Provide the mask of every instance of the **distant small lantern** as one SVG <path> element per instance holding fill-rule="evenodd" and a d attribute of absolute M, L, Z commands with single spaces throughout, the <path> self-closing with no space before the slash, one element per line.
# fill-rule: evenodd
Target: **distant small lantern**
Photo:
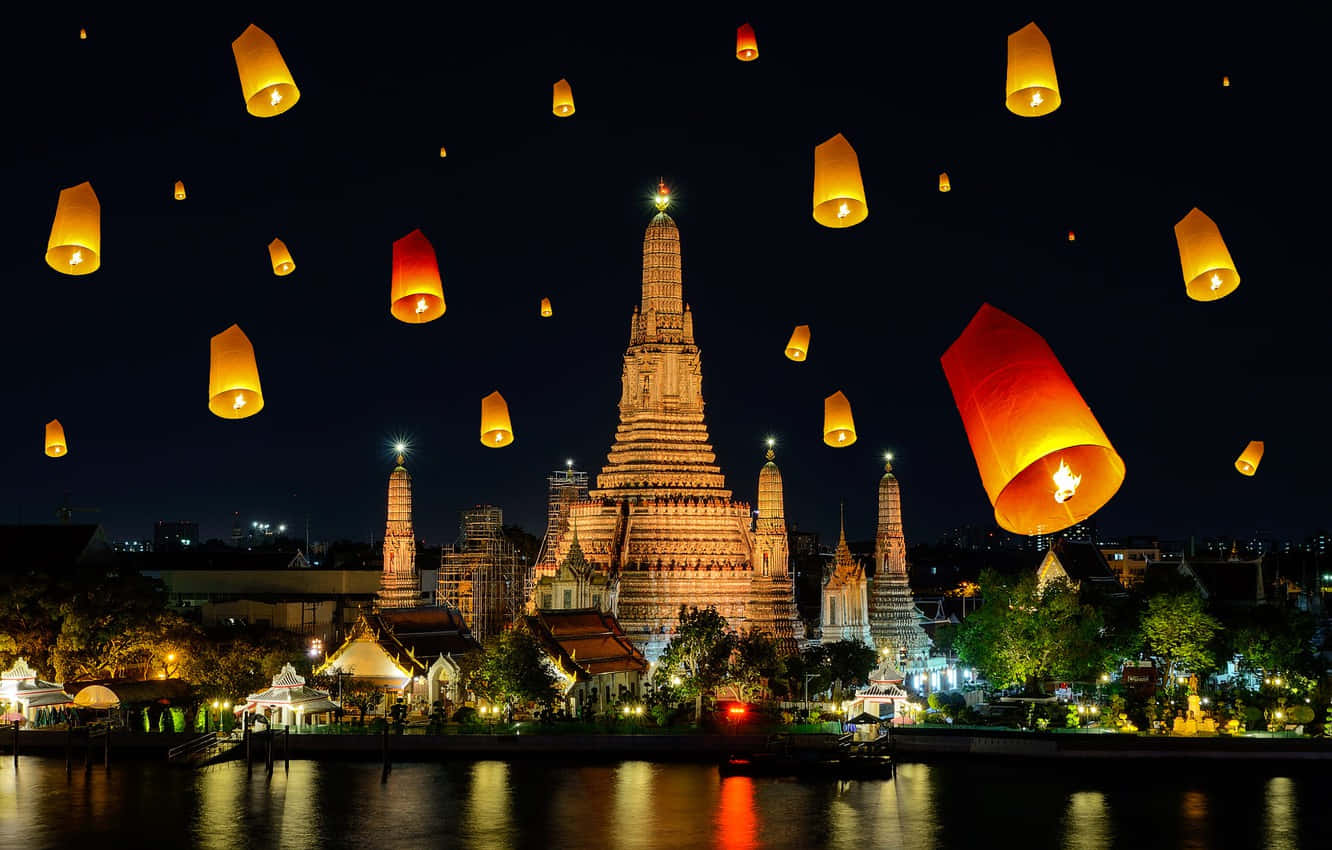
<path fill-rule="evenodd" d="M 1072 242 L 1076 241 L 1076 236 L 1074 230 L 1069 230 L 1067 234 L 1067 241 Z"/>
<path fill-rule="evenodd" d="M 79 32 L 79 36 L 80 40 L 87 40 L 87 33 L 86 28 L 81 28 Z"/>
<path fill-rule="evenodd" d="M 1002 311 L 985 303 L 940 359 L 970 443 L 982 481 L 999 525 L 1010 532 L 1028 535 L 1057 532 L 1091 516 L 1112 498 L 1123 482 L 1126 468 L 1086 403 L 1044 339 L 1031 328 Z"/>
<path fill-rule="evenodd" d="M 788 359 L 799 362 L 803 361 L 807 358 L 810 339 L 810 329 L 808 325 L 800 325 L 795 327 L 785 349 L 785 355 Z"/>
<path fill-rule="evenodd" d="M 1264 443 L 1260 441 L 1251 441 L 1235 462 L 1236 469 L 1245 476 L 1254 476 L 1264 453 Z"/>
<path fill-rule="evenodd" d="M 65 456 L 68 451 L 67 443 L 63 427 L 58 419 L 53 419 L 45 425 L 45 454 L 50 457 L 57 458 Z"/>
<path fill-rule="evenodd" d="M 1025 117 L 1045 116 L 1058 108 L 1061 102 L 1050 43 L 1034 22 L 1008 36 L 1008 57 L 1006 87 L 1006 106 L 1012 113 Z"/>
<path fill-rule="evenodd" d="M 946 193 L 951 191 L 951 185 L 949 176 L 946 171 L 939 174 L 938 185 L 938 190 L 942 193 Z"/>
<path fill-rule="evenodd" d="M 575 109 L 571 86 L 566 79 L 561 79 L 553 86 L 553 114 L 559 117 L 567 117 L 575 113 Z"/>
<path fill-rule="evenodd" d="M 174 199 L 179 201 L 186 199 L 186 193 L 183 181 L 178 180 L 175 184 L 174 191 Z"/>
<path fill-rule="evenodd" d="M 276 276 L 286 276 L 293 272 L 295 268 L 294 261 L 285 243 L 280 238 L 275 238 L 268 246 L 273 271 Z"/>
<path fill-rule="evenodd" d="M 1230 87 L 1230 81 L 1228 76 L 1223 76 L 1222 81 L 1222 87 Z"/>
<path fill-rule="evenodd" d="M 838 448 L 847 447 L 853 444 L 857 438 L 850 404 L 843 392 L 839 391 L 824 399 L 824 415 L 823 438 L 826 445 Z"/>
<path fill-rule="evenodd" d="M 514 436 L 507 404 L 502 396 L 497 390 L 482 399 L 481 408 L 480 442 L 490 448 L 498 448 L 510 445 L 514 440 Z"/>
<path fill-rule="evenodd" d="M 404 323 L 419 324 L 435 320 L 444 314 L 446 309 L 436 254 L 431 244 L 418 228 L 393 244 L 393 262 L 391 292 L 391 314 Z"/>
<path fill-rule="evenodd" d="M 238 325 L 234 325 L 210 339 L 209 407 L 212 413 L 224 419 L 240 419 L 255 415 L 263 409 L 264 402 L 254 350 L 250 341 Z"/>
<path fill-rule="evenodd" d="M 867 218 L 868 210 L 857 155 L 845 137 L 839 133 L 815 148 L 813 216 L 818 223 L 831 228 L 845 228 L 859 223 Z"/>
<path fill-rule="evenodd" d="M 273 38 L 252 23 L 232 44 L 233 51 L 248 112 L 257 117 L 272 117 L 287 111 L 297 103 L 300 93 Z"/>
<path fill-rule="evenodd" d="M 542 297 L 540 304 L 540 317 L 551 317 L 553 314 L 550 298 L 546 297 Z"/>
<path fill-rule="evenodd" d="M 443 145 L 439 149 L 439 154 L 440 158 L 445 158 L 447 155 L 446 149 Z"/>
<path fill-rule="evenodd" d="M 90 183 L 85 182 L 75 186 L 61 190 L 45 256 L 46 262 L 54 269 L 65 274 L 78 276 L 92 273 L 100 267 L 100 203 Z"/>
<path fill-rule="evenodd" d="M 737 28 L 737 40 L 736 55 L 739 60 L 747 62 L 759 57 L 755 32 L 751 24 L 746 23 Z"/>
<path fill-rule="evenodd" d="M 1210 301 L 1222 298 L 1234 291 L 1240 283 L 1240 277 L 1215 222 L 1195 207 L 1175 226 L 1175 230 L 1187 295 L 1193 300 Z"/>

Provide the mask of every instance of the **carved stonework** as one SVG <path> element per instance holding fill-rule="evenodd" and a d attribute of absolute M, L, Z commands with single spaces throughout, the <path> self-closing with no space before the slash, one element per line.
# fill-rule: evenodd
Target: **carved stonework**
<path fill-rule="evenodd" d="M 907 575 L 904 537 L 901 519 L 900 487 L 888 464 L 879 485 L 879 517 L 875 552 L 876 568 L 870 604 L 870 622 L 874 642 L 880 651 L 887 650 L 894 658 L 906 661 L 922 658 L 929 654 L 930 642 L 920 623 Z"/>
<path fill-rule="evenodd" d="M 387 519 L 383 548 L 383 570 L 380 589 L 376 598 L 376 607 L 382 609 L 413 607 L 421 604 L 420 581 L 415 562 L 416 547 L 412 519 L 412 499 L 411 478 L 404 466 L 404 457 L 400 454 L 389 481 Z"/>

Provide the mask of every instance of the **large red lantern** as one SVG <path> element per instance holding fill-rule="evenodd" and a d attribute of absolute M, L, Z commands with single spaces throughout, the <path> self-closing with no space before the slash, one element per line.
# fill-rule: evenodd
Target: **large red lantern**
<path fill-rule="evenodd" d="M 417 229 L 393 243 L 393 261 L 391 291 L 391 314 L 401 321 L 414 324 L 432 321 L 444 314 L 446 307 L 442 290 L 442 284 L 435 251 L 426 237 Z"/>
<path fill-rule="evenodd" d="M 941 360 L 998 525 L 1012 532 L 1029 535 L 1058 532 L 1092 515 L 1116 494 L 1125 477 L 1124 463 L 1046 341 L 1029 326 L 985 303 Z"/>

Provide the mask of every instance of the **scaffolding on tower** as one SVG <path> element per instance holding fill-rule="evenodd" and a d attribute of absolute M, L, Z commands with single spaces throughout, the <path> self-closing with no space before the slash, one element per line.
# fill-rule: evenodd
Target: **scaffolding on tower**
<path fill-rule="evenodd" d="M 571 460 L 566 469 L 554 471 L 547 476 L 548 488 L 548 508 L 547 525 L 536 563 L 538 567 L 545 565 L 554 565 L 556 558 L 555 547 L 568 521 L 570 507 L 573 503 L 587 500 L 589 483 L 588 472 L 573 469 Z"/>
<path fill-rule="evenodd" d="M 517 549 L 504 534 L 502 508 L 490 505 L 481 505 L 461 512 L 460 536 L 455 543 L 444 548 L 438 580 L 438 598 L 440 603 L 458 608 L 477 639 L 484 641 L 501 633 L 522 613 L 530 591 L 531 569 L 522 559 Z"/>

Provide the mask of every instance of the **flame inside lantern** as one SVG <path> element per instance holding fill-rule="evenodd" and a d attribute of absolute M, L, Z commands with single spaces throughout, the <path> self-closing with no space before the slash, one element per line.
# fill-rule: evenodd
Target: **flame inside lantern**
<path fill-rule="evenodd" d="M 270 96 L 270 106 L 276 106 L 284 99 L 276 87 L 272 89 Z"/>
<path fill-rule="evenodd" d="M 247 402 L 243 393 L 237 393 L 233 402 L 233 410 L 239 410 L 245 406 Z"/>
<path fill-rule="evenodd" d="M 1082 479 L 1080 475 L 1074 475 L 1065 461 L 1061 458 L 1059 468 L 1052 477 L 1057 489 L 1054 494 L 1055 501 L 1062 504 L 1073 498 Z"/>
<path fill-rule="evenodd" d="M 850 215 L 850 210 L 846 202 L 842 202 L 838 210 L 837 215 L 837 219 L 843 219 Z"/>

